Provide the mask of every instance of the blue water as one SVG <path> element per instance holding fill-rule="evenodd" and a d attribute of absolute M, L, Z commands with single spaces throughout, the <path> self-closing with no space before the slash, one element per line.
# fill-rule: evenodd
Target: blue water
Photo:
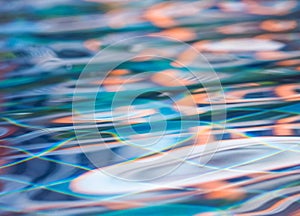
<path fill-rule="evenodd" d="M 1 1 L 0 14 L 0 99 L 1 103 L 0 140 L 0 214 L 7 215 L 200 215 L 299 215 L 299 199 L 300 85 L 299 81 L 300 65 L 299 1 L 294 0 L 244 1 L 216 1 L 102 0 L 87 1 L 69 0 L 53 1 L 13 0 Z"/>

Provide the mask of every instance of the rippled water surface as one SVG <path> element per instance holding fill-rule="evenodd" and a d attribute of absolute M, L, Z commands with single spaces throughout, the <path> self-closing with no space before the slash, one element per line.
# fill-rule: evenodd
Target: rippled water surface
<path fill-rule="evenodd" d="M 299 137 L 300 133 L 300 36 L 299 29 L 300 2 L 295 0 L 194 1 L 126 0 L 91 0 L 87 1 L 73 0 L 1 0 L 0 15 L 0 98 L 1 104 L 0 145 L 0 214 L 7 215 L 194 215 L 200 216 L 221 215 L 286 215 L 291 216 L 300 215 Z"/>

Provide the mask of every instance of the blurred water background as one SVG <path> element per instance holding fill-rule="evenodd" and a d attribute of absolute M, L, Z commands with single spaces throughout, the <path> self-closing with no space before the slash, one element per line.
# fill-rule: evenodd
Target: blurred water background
<path fill-rule="evenodd" d="M 300 2 L 295 0 L 192 1 L 130 0 L 59 0 L 0 0 L 0 97 L 1 103 L 0 140 L 1 146 L 0 209 L 1 215 L 203 215 L 284 215 L 293 216 L 300 215 L 299 204 L 300 81 L 300 48 L 299 17 Z M 195 148 L 176 169 L 160 178 L 150 179 L 157 174 L 165 174 L 175 160 L 160 161 L 160 156 L 168 154 L 183 158 L 191 147 Z M 132 51 L 140 52 L 148 57 L 130 59 L 114 68 L 105 79 L 108 68 Z M 96 58 L 94 63 L 87 65 L 98 52 L 119 41 L 130 38 L 134 39 L 108 50 L 102 58 Z M 205 164 L 200 160 L 205 154 L 205 146 L 215 146 L 213 157 Z M 130 179 L 146 180 L 142 182 L 122 180 L 95 170 L 100 169 Z M 122 102 L 132 95 L 140 95 L 134 101 L 130 111 Z M 114 106 L 114 115 L 110 114 L 112 99 L 117 95 L 121 101 Z M 193 49 L 201 53 L 209 63 L 198 61 Z M 160 35 L 179 40 L 180 44 L 158 39 Z M 85 107 L 95 95 L 94 113 Z M 119 135 L 118 130 L 132 128 L 137 134 L 130 133 Z M 155 146 L 146 146 L 158 137 L 161 138 Z M 160 126 L 161 119 L 166 123 L 163 136 Z M 190 75 L 185 66 L 192 68 L 196 75 Z M 89 130 L 96 127 L 101 138 Z M 98 89 L 101 82 L 101 96 L 96 94 Z M 142 164 L 148 161 L 152 161 L 150 167 Z M 83 70 L 85 76 L 77 82 Z M 169 58 L 155 58 L 161 54 Z M 192 45 L 192 50 L 182 44 Z M 185 128 L 181 128 L 182 121 L 186 123 Z M 154 122 L 150 129 L 149 120 Z M 148 47 L 142 47 L 146 40 Z"/>

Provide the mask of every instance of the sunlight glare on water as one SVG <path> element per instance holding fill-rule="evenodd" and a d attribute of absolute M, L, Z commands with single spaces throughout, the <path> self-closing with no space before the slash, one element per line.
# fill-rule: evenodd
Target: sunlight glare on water
<path fill-rule="evenodd" d="M 150 0 L 87 0 L 15 0 L 7 1 L 1 0 L 0 15 L 0 89 L 1 112 L 0 131 L 1 154 L 0 167 L 0 215 L 13 215 L 195 215 L 199 216 L 222 215 L 256 216 L 267 215 L 300 215 L 299 147 L 300 137 L 300 45 L 299 20 L 300 2 L 295 0 L 274 0 L 208 1 L 176 0 L 172 1 Z"/>

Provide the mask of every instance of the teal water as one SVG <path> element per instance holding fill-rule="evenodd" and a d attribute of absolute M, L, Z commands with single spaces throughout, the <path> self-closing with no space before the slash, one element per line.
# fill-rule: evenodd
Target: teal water
<path fill-rule="evenodd" d="M 0 99 L 1 103 L 0 140 L 1 145 L 0 180 L 0 213 L 6 215 L 202 215 L 299 215 L 299 183 L 300 63 L 299 2 L 295 0 L 247 1 L 170 1 L 148 0 L 143 1 L 95 0 L 86 1 L 72 0 L 50 1 L 15 0 L 1 1 L 0 14 Z"/>

